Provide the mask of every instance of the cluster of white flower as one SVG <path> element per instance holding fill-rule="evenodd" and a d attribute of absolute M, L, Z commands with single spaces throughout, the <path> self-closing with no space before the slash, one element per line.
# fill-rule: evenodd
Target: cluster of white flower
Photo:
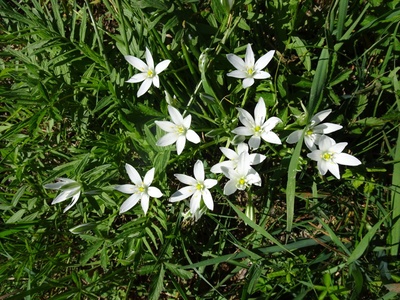
<path fill-rule="evenodd" d="M 262 140 L 274 144 L 282 144 L 279 136 L 272 131 L 282 120 L 276 117 L 271 117 L 266 120 L 267 113 L 264 99 L 260 98 L 254 109 L 254 117 L 248 112 L 242 108 L 237 108 L 239 113 L 238 117 L 242 125 L 231 131 L 237 136 L 233 139 L 243 141 L 246 137 L 250 137 L 248 143 L 241 142 L 236 146 L 236 150 L 220 147 L 221 152 L 228 160 L 220 162 L 211 167 L 210 171 L 215 174 L 223 173 L 228 179 L 222 192 L 228 196 L 239 190 L 245 190 L 252 185 L 261 186 L 261 177 L 252 166 L 259 164 L 265 160 L 266 156 L 256 153 L 250 153 L 248 149 L 255 150 L 259 148 Z M 306 145 L 312 152 L 307 155 L 311 160 L 317 161 L 317 166 L 321 175 L 325 175 L 328 170 L 339 180 L 340 176 L 338 164 L 354 166 L 362 163 L 352 155 L 342 153 L 347 143 L 337 143 L 331 138 L 326 135 L 343 128 L 339 125 L 330 123 L 320 123 L 330 114 L 332 110 L 325 110 L 312 117 L 310 122 L 304 129 L 295 131 L 289 135 L 286 141 L 291 144 L 299 141 L 304 131 L 304 140 Z M 189 210 L 186 214 L 198 219 L 208 209 L 213 211 L 214 205 L 213 198 L 209 190 L 219 183 L 216 179 L 206 178 L 203 161 L 198 160 L 194 166 L 194 177 L 183 174 L 175 174 L 176 178 L 186 186 L 173 193 L 168 201 L 175 202 L 190 198 Z M 159 198 L 164 195 L 158 188 L 151 186 L 155 173 L 154 167 L 146 173 L 143 179 L 132 165 L 125 164 L 126 171 L 133 184 L 118 185 L 114 187 L 118 191 L 131 195 L 123 203 L 120 208 L 120 213 L 124 213 L 133 207 L 140 201 L 144 214 L 148 211 L 150 197 Z M 157 146 L 167 146 L 175 143 L 178 156 L 183 152 L 187 140 L 195 144 L 200 143 L 201 139 L 197 133 L 191 129 L 191 115 L 183 116 L 174 106 L 168 105 L 168 110 L 171 121 L 156 121 L 155 125 L 167 133 L 157 141 Z M 255 57 L 250 45 L 248 43 L 244 60 L 233 54 L 228 54 L 227 59 L 237 70 L 226 74 L 232 77 L 243 79 L 243 88 L 247 88 L 254 84 L 254 79 L 267 79 L 271 75 L 263 70 L 273 57 L 275 51 L 270 51 L 255 62 Z M 137 69 L 143 72 L 133 76 L 127 82 L 139 83 L 143 81 L 137 94 L 138 97 L 146 93 L 152 84 L 158 88 L 159 84 L 158 74 L 167 68 L 171 61 L 165 60 L 154 66 L 154 62 L 150 51 L 146 48 L 145 56 L 147 64 L 133 56 L 125 56 L 126 60 Z M 53 200 L 52 204 L 58 203 L 72 197 L 72 201 L 63 212 L 71 208 L 79 198 L 82 188 L 80 184 L 70 179 L 60 178 L 58 183 L 44 185 L 48 189 L 59 189 L 63 191 Z"/>

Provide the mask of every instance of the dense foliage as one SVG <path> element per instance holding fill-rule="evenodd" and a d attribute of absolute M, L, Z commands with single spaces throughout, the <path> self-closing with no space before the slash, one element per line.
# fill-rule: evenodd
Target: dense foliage
<path fill-rule="evenodd" d="M 17 299 L 375 299 L 395 299 L 400 292 L 399 256 L 400 230 L 400 87 L 398 79 L 400 6 L 399 0 L 265 0 L 98 0 L 94 1 L 50 0 L 0 0 L 0 274 L 0 298 Z M 267 116 L 281 119 L 273 129 L 282 141 L 281 145 L 262 141 L 256 152 L 266 156 L 264 162 L 253 166 L 263 182 L 227 196 L 225 189 L 226 175 L 209 172 L 212 166 L 224 160 L 220 147 L 232 148 L 239 138 L 231 131 L 242 125 L 239 119 L 240 107 L 252 114 L 260 98 L 265 103 Z M 340 166 L 340 180 L 328 172 L 322 176 L 303 142 L 304 132 L 297 144 L 286 143 L 286 139 L 293 131 L 305 128 L 314 114 L 329 109 L 333 112 L 324 120 L 344 127 L 330 134 L 335 141 L 348 143 L 343 152 L 358 158 L 363 164 L 356 166 Z M 196 176 L 193 169 L 198 159 L 203 163 L 206 177 L 219 182 L 210 189 L 213 199 L 213 211 L 202 204 L 205 213 L 198 219 L 190 217 L 186 201 L 170 202 L 170 197 L 184 185 L 174 175 Z M 124 167 L 131 164 L 142 177 L 154 167 L 155 173 L 152 184 L 163 193 L 163 197 L 151 197 L 146 215 L 140 203 L 120 215 L 120 207 L 129 196 L 115 187 L 132 182 Z M 201 143 L 187 142 L 179 156 L 174 145 L 163 147 L 156 143 L 166 133 L 155 121 L 170 120 L 169 103 L 185 116 L 192 115 L 190 128 L 198 134 Z M 226 57 L 229 53 L 244 58 L 249 43 L 257 60 L 272 49 L 276 52 L 266 68 L 271 78 L 256 80 L 249 88 L 243 88 L 242 80 L 228 76 L 235 68 Z M 170 59 L 168 67 L 159 74 L 160 88 L 153 86 L 138 98 L 139 83 L 125 82 L 139 72 L 123 57 L 129 55 L 144 60 L 147 47 L 156 64 Z M 59 192 L 44 188 L 60 178 L 68 178 L 77 182 L 82 193 L 74 206 L 63 212 L 70 200 L 50 205 Z"/>

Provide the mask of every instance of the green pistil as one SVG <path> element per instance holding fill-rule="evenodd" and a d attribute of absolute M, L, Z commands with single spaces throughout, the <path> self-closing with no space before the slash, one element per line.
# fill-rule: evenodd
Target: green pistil
<path fill-rule="evenodd" d="M 313 130 L 310 129 L 306 131 L 306 135 L 309 136 L 313 134 Z"/>
<path fill-rule="evenodd" d="M 254 69 L 252 67 L 248 67 L 247 70 L 247 72 L 248 76 L 252 76 L 254 73 Z"/>
<path fill-rule="evenodd" d="M 321 157 L 326 161 L 328 161 L 332 159 L 332 154 L 327 152 L 323 153 Z"/>
<path fill-rule="evenodd" d="M 149 69 L 147 72 L 147 76 L 151 78 L 154 77 L 154 73 L 153 70 Z"/>
<path fill-rule="evenodd" d="M 178 134 L 182 135 L 185 134 L 186 130 L 184 126 L 180 125 L 181 126 L 177 126 L 177 130 Z"/>
<path fill-rule="evenodd" d="M 139 187 L 138 190 L 141 194 L 142 193 L 145 192 L 145 188 L 143 185 Z"/>
<path fill-rule="evenodd" d="M 197 183 L 196 185 L 196 189 L 200 191 L 202 191 L 204 189 L 204 185 L 201 183 Z"/>

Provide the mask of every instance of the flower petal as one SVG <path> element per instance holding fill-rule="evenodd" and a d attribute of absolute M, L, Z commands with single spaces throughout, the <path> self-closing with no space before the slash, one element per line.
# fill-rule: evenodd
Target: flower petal
<path fill-rule="evenodd" d="M 155 121 L 155 123 L 158 127 L 167 132 L 176 132 L 177 130 L 177 125 L 169 121 Z"/>
<path fill-rule="evenodd" d="M 226 74 L 230 77 L 242 79 L 247 77 L 247 74 L 243 71 L 238 70 L 235 70 Z"/>
<path fill-rule="evenodd" d="M 262 71 L 257 71 L 257 72 L 253 74 L 252 78 L 257 79 L 266 79 L 271 77 L 271 76 L 268 72 Z"/>
<path fill-rule="evenodd" d="M 114 189 L 126 194 L 133 194 L 136 190 L 136 186 L 131 184 L 124 184 L 122 185 L 118 185 L 114 186 Z"/>
<path fill-rule="evenodd" d="M 199 142 L 201 141 L 199 135 L 194 131 L 190 129 L 186 132 L 186 138 L 191 142 L 195 144 L 201 143 Z"/>
<path fill-rule="evenodd" d="M 203 182 L 205 178 L 204 170 L 204 166 L 201 160 L 197 160 L 194 166 L 194 178 L 199 182 Z"/>
<path fill-rule="evenodd" d="M 152 80 L 152 84 L 156 87 L 159 88 L 160 86 L 159 76 L 158 75 L 154 75 L 156 76 L 153 76 Z"/>
<path fill-rule="evenodd" d="M 254 83 L 254 79 L 252 78 L 245 78 L 242 83 L 243 88 L 245 89 L 253 85 Z"/>
<path fill-rule="evenodd" d="M 313 150 L 312 152 L 307 154 L 307 157 L 311 159 L 312 160 L 317 161 L 317 162 L 321 160 L 322 152 L 321 150 Z"/>
<path fill-rule="evenodd" d="M 192 195 L 196 191 L 194 187 L 190 186 L 187 186 L 182 188 L 177 191 L 170 197 L 169 201 L 172 202 L 177 202 L 187 198 Z"/>
<path fill-rule="evenodd" d="M 168 146 L 174 144 L 177 140 L 179 136 L 176 132 L 170 132 L 172 133 L 168 133 L 159 139 L 156 144 L 158 146 Z"/>
<path fill-rule="evenodd" d="M 250 163 L 251 165 L 255 165 L 259 164 L 265 160 L 266 158 L 266 156 L 261 154 L 255 153 L 251 154 L 250 155 Z"/>
<path fill-rule="evenodd" d="M 281 143 L 281 141 L 278 135 L 275 133 L 271 131 L 267 132 L 263 132 L 261 136 L 265 141 L 273 144 L 277 144 L 280 145 Z"/>
<path fill-rule="evenodd" d="M 200 207 L 201 196 L 202 196 L 201 192 L 198 190 L 196 190 L 194 194 L 192 196 L 190 202 L 190 210 L 192 214 L 196 214 L 195 213 Z"/>
<path fill-rule="evenodd" d="M 164 60 L 157 64 L 157 67 L 156 65 L 155 70 L 156 74 L 158 74 L 165 70 L 169 65 L 171 62 L 171 60 Z"/>
<path fill-rule="evenodd" d="M 151 53 L 147 47 L 146 46 L 145 56 L 146 62 L 149 68 L 153 70 L 154 70 L 154 61 L 152 56 Z"/>
<path fill-rule="evenodd" d="M 276 117 L 271 117 L 264 123 L 262 127 L 264 131 L 269 131 L 276 127 L 277 124 L 282 122 L 280 118 Z"/>
<path fill-rule="evenodd" d="M 264 100 L 262 97 L 260 97 L 256 106 L 255 105 L 254 113 L 254 117 L 255 125 L 258 126 L 262 126 L 265 120 L 266 116 L 266 108 Z"/>
<path fill-rule="evenodd" d="M 254 68 L 255 63 L 255 59 L 253 51 L 250 44 L 247 44 L 245 58 L 245 65 L 248 67 Z"/>
<path fill-rule="evenodd" d="M 146 78 L 141 85 L 137 93 L 137 97 L 139 97 L 146 93 L 149 89 L 152 83 L 152 79 L 150 78 Z"/>
<path fill-rule="evenodd" d="M 330 151 L 334 153 L 341 153 L 347 145 L 349 143 L 345 142 L 339 142 L 341 143 L 334 144 L 329 148 L 329 152 Z"/>
<path fill-rule="evenodd" d="M 247 127 L 241 126 L 239 127 L 238 127 L 233 130 L 232 129 L 232 133 L 239 134 L 237 135 L 249 136 L 254 134 L 254 131 L 251 129 Z"/>
<path fill-rule="evenodd" d="M 191 122 L 191 118 L 192 118 L 190 114 L 183 119 L 183 123 L 182 123 L 185 128 L 188 129 L 190 128 Z"/>
<path fill-rule="evenodd" d="M 206 188 L 203 192 L 203 200 L 205 204 L 209 210 L 213 210 L 214 206 L 214 204 L 212 196 L 209 190 L 207 189 Z"/>
<path fill-rule="evenodd" d="M 297 130 L 295 131 L 290 134 L 289 135 L 286 140 L 286 142 L 291 144 L 296 143 L 300 140 L 303 130 Z"/>
<path fill-rule="evenodd" d="M 237 109 L 239 112 L 239 119 L 242 124 L 246 127 L 251 128 L 255 127 L 255 121 L 253 117 L 250 113 L 245 110 L 241 108 L 237 108 Z"/>
<path fill-rule="evenodd" d="M 255 69 L 257 70 L 261 70 L 265 68 L 269 63 L 272 59 L 275 53 L 275 50 L 271 50 L 269 51 L 261 57 L 259 58 L 255 64 Z"/>
<path fill-rule="evenodd" d="M 222 173 L 222 171 L 221 167 L 230 168 L 235 168 L 237 164 L 231 160 L 226 160 L 228 161 L 224 161 L 216 164 L 209 170 L 213 173 Z"/>
<path fill-rule="evenodd" d="M 316 126 L 312 129 L 314 133 L 327 134 L 334 132 L 343 128 L 343 126 L 337 124 L 329 123 L 323 123 Z"/>
<path fill-rule="evenodd" d="M 129 198 L 124 201 L 120 208 L 120 209 L 119 213 L 121 214 L 129 210 L 134 206 L 137 204 L 140 199 L 141 195 L 138 193 L 132 194 Z"/>
<path fill-rule="evenodd" d="M 260 145 L 261 141 L 261 140 L 259 136 L 252 136 L 249 140 L 249 142 L 248 143 L 251 149 L 258 149 Z"/>
<path fill-rule="evenodd" d="M 75 205 L 79 198 L 80 194 L 80 192 L 77 193 L 77 194 L 73 196 L 71 203 L 66 207 L 65 208 L 63 211 L 64 213 L 66 212 Z"/>
<path fill-rule="evenodd" d="M 136 185 L 140 185 L 142 184 L 142 180 L 139 174 L 136 169 L 132 166 L 130 164 L 126 163 L 125 166 L 126 171 L 131 181 Z"/>
<path fill-rule="evenodd" d="M 334 144 L 335 146 L 335 141 L 331 138 L 327 136 L 323 135 L 319 138 L 318 145 L 320 150 L 324 152 L 328 151 Z M 341 152 L 340 150 L 339 152 Z"/>
<path fill-rule="evenodd" d="M 145 193 L 143 193 L 141 199 L 141 205 L 145 215 L 146 215 L 149 207 L 149 195 Z"/>
<path fill-rule="evenodd" d="M 230 180 L 225 184 L 223 193 L 228 196 L 232 194 L 237 190 L 236 185 L 236 180 L 232 179 Z"/>
<path fill-rule="evenodd" d="M 209 189 L 215 186 L 218 182 L 216 179 L 208 179 L 204 180 L 204 186 L 208 189 Z"/>
<path fill-rule="evenodd" d="M 328 164 L 331 164 L 327 162 L 328 161 L 322 160 L 321 157 L 317 164 L 318 169 L 321 175 L 325 175 L 327 173 L 329 166 L 328 168 Z"/>
<path fill-rule="evenodd" d="M 350 166 L 356 166 L 361 164 L 361 161 L 355 157 L 349 154 L 343 153 L 337 153 L 336 155 L 335 153 L 333 160 L 338 164 Z"/>
<path fill-rule="evenodd" d="M 245 70 L 245 62 L 238 56 L 234 54 L 227 54 L 226 56 L 228 60 L 236 69 L 241 71 Z"/>
<path fill-rule="evenodd" d="M 179 136 L 176 142 L 177 153 L 179 156 L 182 152 L 185 146 L 186 142 L 186 137 L 182 135 L 180 136 Z"/>
<path fill-rule="evenodd" d="M 129 55 L 124 56 L 124 57 L 128 62 L 130 64 L 137 69 L 143 72 L 146 70 L 147 70 L 148 66 L 140 59 L 136 57 Z"/>
<path fill-rule="evenodd" d="M 340 173 L 338 164 L 334 163 L 327 162 L 327 166 L 329 171 L 338 179 L 340 179 Z"/>
<path fill-rule="evenodd" d="M 312 117 L 310 121 L 311 125 L 314 126 L 318 124 L 324 120 L 332 111 L 333 110 L 329 109 L 327 110 L 326 110 L 319 112 Z"/>
<path fill-rule="evenodd" d="M 148 171 L 147 172 L 144 177 L 143 182 L 145 186 L 149 187 L 151 184 L 154 178 L 155 169 L 154 167 Z"/>
<path fill-rule="evenodd" d="M 139 73 L 135 75 L 125 82 L 132 83 L 138 83 L 143 81 L 147 79 L 147 73 Z"/>
<path fill-rule="evenodd" d="M 158 188 L 151 186 L 147 188 L 149 189 L 148 190 L 147 192 L 149 196 L 155 198 L 159 198 L 163 196 L 163 194 Z"/>
<path fill-rule="evenodd" d="M 183 116 L 181 114 L 177 109 L 170 105 L 168 105 L 168 111 L 172 121 L 174 123 L 177 125 L 183 125 L 184 121 L 183 120 Z"/>
<path fill-rule="evenodd" d="M 194 178 L 190 176 L 183 174 L 174 174 L 175 177 L 181 182 L 187 185 L 194 186 L 197 184 L 197 180 Z"/>

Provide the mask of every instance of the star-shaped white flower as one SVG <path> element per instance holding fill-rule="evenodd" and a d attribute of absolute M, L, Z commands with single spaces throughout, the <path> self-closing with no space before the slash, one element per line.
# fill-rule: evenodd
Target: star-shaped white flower
<path fill-rule="evenodd" d="M 224 189 L 224 194 L 229 195 L 233 194 L 237 190 L 245 190 L 248 186 L 254 185 L 261 186 L 261 179 L 259 175 L 250 165 L 250 157 L 248 152 L 242 152 L 239 156 L 238 165 L 237 163 L 237 168 L 233 169 L 222 166 L 221 168 L 225 176 L 231 179 L 225 184 Z"/>
<path fill-rule="evenodd" d="M 248 143 L 251 149 L 256 149 L 260 146 L 261 138 L 267 142 L 275 144 L 282 144 L 277 134 L 271 131 L 279 122 L 283 122 L 279 118 L 275 117 L 272 117 L 265 121 L 266 115 L 266 107 L 263 98 L 260 98 L 255 108 L 254 113 L 255 118 L 249 113 L 245 110 L 241 108 L 236 108 L 239 112 L 239 119 L 244 126 L 236 127 L 232 132 L 238 135 L 247 136 L 251 136 L 251 137 Z"/>
<path fill-rule="evenodd" d="M 131 181 L 132 181 L 133 185 L 131 184 L 118 185 L 113 188 L 123 193 L 128 194 L 132 194 L 128 199 L 124 201 L 120 208 L 120 214 L 127 211 L 133 207 L 141 200 L 141 205 L 145 215 L 147 213 L 149 206 L 149 201 L 150 197 L 159 198 L 163 195 L 159 189 L 155 187 L 151 186 L 154 176 L 155 169 L 153 168 L 147 172 L 142 180 L 139 174 L 135 168 L 129 164 L 125 164 L 125 168 Z"/>
<path fill-rule="evenodd" d="M 317 146 L 322 135 L 331 133 L 341 129 L 342 127 L 341 125 L 330 123 L 325 123 L 319 124 L 333 111 L 330 109 L 319 112 L 311 118 L 309 125 L 305 129 L 304 141 L 306 145 L 311 151 L 317 149 L 316 144 Z M 303 130 L 296 130 L 288 136 L 286 141 L 289 143 L 294 143 L 298 142 L 302 134 Z"/>
<path fill-rule="evenodd" d="M 169 105 L 168 104 L 168 109 L 172 122 L 168 121 L 155 121 L 156 125 L 160 127 L 163 130 L 167 132 L 167 134 L 160 138 L 157 142 L 157 146 L 167 146 L 172 144 L 176 142 L 177 154 L 180 155 L 184 148 L 186 143 L 186 139 L 196 144 L 200 142 L 200 138 L 196 132 L 190 129 L 191 121 L 191 116 L 190 114 L 184 118 L 177 109 Z"/>
<path fill-rule="evenodd" d="M 230 63 L 237 69 L 227 74 L 227 76 L 237 78 L 244 79 L 242 84 L 243 88 L 247 88 L 254 84 L 254 79 L 266 79 L 272 76 L 268 72 L 262 71 L 268 64 L 274 56 L 275 51 L 273 50 L 269 51 L 255 62 L 255 58 L 250 44 L 248 44 L 246 50 L 245 59 L 243 59 L 234 54 L 227 54 L 227 58 Z"/>
<path fill-rule="evenodd" d="M 158 73 L 159 74 L 167 68 L 171 61 L 167 60 L 162 61 L 154 67 L 154 61 L 150 52 L 147 47 L 145 54 L 146 64 L 140 59 L 136 57 L 129 55 L 124 56 L 127 61 L 135 68 L 142 72 L 135 75 L 125 82 L 134 83 L 138 83 L 143 81 L 137 93 L 137 97 L 139 97 L 146 93 L 152 84 L 158 88 L 160 86 Z"/>
<path fill-rule="evenodd" d="M 234 169 L 236 168 L 238 163 L 239 157 L 242 152 L 247 152 L 248 154 L 249 149 L 247 144 L 245 143 L 239 143 L 237 146 L 236 151 L 233 150 L 225 147 L 220 147 L 221 152 L 230 160 L 228 160 L 215 164 L 210 170 L 211 172 L 216 173 L 221 173 L 223 172 L 221 168 L 222 167 L 224 167 Z M 249 155 L 250 159 L 250 165 L 255 165 L 260 163 L 266 159 L 266 156 L 261 154 L 255 153 L 253 153 Z"/>
<path fill-rule="evenodd" d="M 72 197 L 72 200 L 70 204 L 64 209 L 64 213 L 68 211 L 78 200 L 80 196 L 82 188 L 81 184 L 73 180 L 66 178 L 57 178 L 58 182 L 56 183 L 52 183 L 44 185 L 44 188 L 49 189 L 57 190 L 61 190 L 61 193 L 53 200 L 51 204 L 54 204 L 62 202 Z"/>
<path fill-rule="evenodd" d="M 194 178 L 190 176 L 182 174 L 175 174 L 175 177 L 181 182 L 187 185 L 176 192 L 170 197 L 170 202 L 175 202 L 180 201 L 187 198 L 191 196 L 190 203 L 190 212 L 192 215 L 196 215 L 196 213 L 201 207 L 201 199 L 209 210 L 213 210 L 214 204 L 212 196 L 209 190 L 217 184 L 217 180 L 213 179 L 205 179 L 204 165 L 199 159 L 194 166 Z"/>
<path fill-rule="evenodd" d="M 328 170 L 338 179 L 340 179 L 339 164 L 343 165 L 354 166 L 360 165 L 362 162 L 355 157 L 351 155 L 342 152 L 347 145 L 347 142 L 336 143 L 333 139 L 328 137 L 329 136 L 322 135 L 319 140 L 319 150 L 314 150 L 306 156 L 313 160 L 317 162 L 317 166 L 320 174 L 325 175 Z"/>

